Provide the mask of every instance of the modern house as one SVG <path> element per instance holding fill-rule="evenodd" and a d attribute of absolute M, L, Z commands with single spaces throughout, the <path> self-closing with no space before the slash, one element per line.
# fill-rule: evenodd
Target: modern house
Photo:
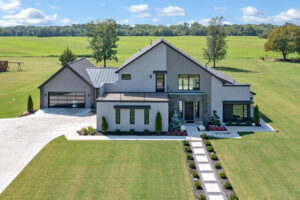
<path fill-rule="evenodd" d="M 209 122 L 213 111 L 216 110 L 219 116 L 221 121 L 226 121 L 249 120 L 253 115 L 253 97 L 254 93 L 250 91 L 250 84 L 241 84 L 228 76 L 209 67 L 203 65 L 165 40 L 161 38 L 151 44 L 135 53 L 120 68 L 104 68 L 96 67 L 86 59 L 81 59 L 70 63 L 63 67 L 49 79 L 38 88 L 40 88 L 41 108 L 52 107 L 82 107 L 96 109 L 97 115 L 97 129 L 101 130 L 102 116 L 104 116 L 108 124 L 108 131 L 114 131 L 118 129 L 122 131 L 128 131 L 133 128 L 136 131 L 143 131 L 146 129 L 153 132 L 155 128 L 155 117 L 158 111 L 161 113 L 163 124 L 163 131 L 168 131 L 169 120 L 175 111 L 179 112 L 180 117 L 183 122 L 192 122 L 200 124 Z"/>

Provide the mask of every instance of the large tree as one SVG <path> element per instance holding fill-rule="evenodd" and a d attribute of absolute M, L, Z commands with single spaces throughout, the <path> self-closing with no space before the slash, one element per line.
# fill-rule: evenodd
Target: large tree
<path fill-rule="evenodd" d="M 89 44 L 89 48 L 92 49 L 93 53 L 93 57 L 96 61 L 97 62 L 101 62 L 103 59 L 104 65 L 105 68 L 106 66 L 106 61 L 109 60 L 113 60 L 118 61 L 116 54 L 117 54 L 117 44 L 116 44 L 119 39 L 117 35 L 117 25 L 115 20 L 111 19 L 107 19 L 105 20 L 98 20 L 95 22 L 93 21 L 87 24 L 87 28 L 86 35 L 88 36 Z"/>
<path fill-rule="evenodd" d="M 75 54 L 71 51 L 69 47 L 66 48 L 68 49 L 65 49 L 63 53 L 60 55 L 59 60 L 60 61 L 62 66 L 66 65 L 68 63 L 76 60 L 77 59 Z"/>
<path fill-rule="evenodd" d="M 227 46 L 226 41 L 226 31 L 223 25 L 223 17 L 214 17 L 216 18 L 212 18 L 209 22 L 209 25 L 207 29 L 207 47 L 204 51 L 203 55 L 204 57 L 208 62 L 208 63 L 213 62 L 213 66 L 215 69 L 216 65 L 216 62 L 225 59 Z"/>
<path fill-rule="evenodd" d="M 293 53 L 297 51 L 297 36 L 299 33 L 299 29 L 297 26 L 289 24 L 290 25 L 286 25 L 280 26 L 281 27 L 275 29 L 270 33 L 264 46 L 265 51 L 273 51 L 278 52 L 282 54 L 284 60 L 286 60 L 288 55 L 288 54 Z"/>

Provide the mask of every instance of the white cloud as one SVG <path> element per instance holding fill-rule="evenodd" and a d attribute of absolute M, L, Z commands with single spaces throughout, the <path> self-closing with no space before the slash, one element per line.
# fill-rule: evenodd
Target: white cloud
<path fill-rule="evenodd" d="M 0 0 L 0 9 L 4 11 L 14 10 L 20 8 L 21 4 L 20 0 Z"/>
<path fill-rule="evenodd" d="M 52 9 L 59 9 L 59 7 L 54 5 L 50 5 L 48 6 Z"/>
<path fill-rule="evenodd" d="M 204 18 L 200 20 L 199 19 L 199 23 L 205 26 L 208 26 L 209 22 L 211 19 L 207 18 Z"/>
<path fill-rule="evenodd" d="M 290 9 L 286 11 L 280 12 L 279 14 L 272 16 L 267 16 L 262 12 L 255 8 L 248 6 L 250 7 L 242 8 L 241 9 L 241 10 L 243 14 L 239 19 L 247 23 L 266 23 L 279 24 L 283 24 L 287 22 L 297 24 L 299 25 L 300 23 L 300 10 L 296 9 Z"/>
<path fill-rule="evenodd" d="M 40 3 L 38 2 L 35 3 L 36 6 L 40 6 Z"/>
<path fill-rule="evenodd" d="M 8 26 L 27 25 L 49 25 L 53 24 L 56 20 L 57 16 L 57 14 L 51 15 L 53 16 L 47 15 L 46 15 L 41 11 L 37 9 L 33 8 L 29 8 L 25 9 L 22 9 L 20 12 L 15 15 L 7 15 L 3 16 L 3 19 L 5 20 L 0 20 L 1 27 L 2 26 L 6 27 Z"/>
<path fill-rule="evenodd" d="M 144 12 L 148 10 L 148 5 L 146 4 L 141 4 L 139 5 L 133 5 L 129 7 L 129 10 L 132 12 Z"/>
<path fill-rule="evenodd" d="M 223 13 L 227 11 L 227 7 L 223 6 L 225 7 L 214 7 L 213 9 L 215 10 Z"/>
<path fill-rule="evenodd" d="M 158 9 L 160 17 L 161 16 L 184 16 L 185 14 L 185 10 L 183 8 L 176 6 L 169 6 L 167 7 L 162 9 Z"/>
<path fill-rule="evenodd" d="M 64 25 L 68 25 L 77 24 L 77 23 L 72 21 L 72 20 L 68 18 L 63 18 L 65 19 L 61 19 L 60 22 L 60 23 Z"/>
<path fill-rule="evenodd" d="M 123 19 L 125 20 L 117 21 L 117 24 L 129 24 L 129 20 L 127 19 Z"/>
<path fill-rule="evenodd" d="M 152 20 L 153 22 L 157 22 L 161 20 L 158 18 L 153 18 Z"/>

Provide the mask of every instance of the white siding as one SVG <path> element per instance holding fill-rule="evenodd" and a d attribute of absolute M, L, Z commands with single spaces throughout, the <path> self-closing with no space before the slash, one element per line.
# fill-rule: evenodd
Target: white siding
<path fill-rule="evenodd" d="M 168 102 L 134 102 L 130 103 L 126 102 L 97 102 L 97 130 L 101 131 L 102 117 L 103 116 L 105 117 L 108 124 L 108 131 L 115 131 L 117 128 L 121 131 L 129 131 L 131 128 L 138 132 L 143 132 L 146 128 L 151 132 L 155 132 L 155 118 L 158 111 L 160 112 L 162 117 L 163 126 L 162 129 L 164 133 L 168 131 Z M 115 121 L 116 119 L 114 105 L 150 105 L 151 107 L 149 110 L 149 124 L 144 124 L 144 109 L 135 109 L 135 124 L 130 124 L 130 109 L 121 109 L 121 119 L 120 124 L 116 124 Z"/>

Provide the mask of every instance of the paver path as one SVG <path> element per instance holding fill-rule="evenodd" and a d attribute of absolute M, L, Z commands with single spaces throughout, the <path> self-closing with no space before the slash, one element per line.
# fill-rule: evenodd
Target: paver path
<path fill-rule="evenodd" d="M 205 193 L 206 196 L 208 200 L 227 200 L 227 198 L 222 186 L 218 178 L 217 172 L 216 171 L 209 157 L 210 155 L 207 151 L 202 140 L 203 139 L 199 139 L 195 138 L 189 141 L 192 149 L 196 164 L 198 173 L 200 177 Z"/>
<path fill-rule="evenodd" d="M 90 125 L 94 127 L 96 126 L 96 115 L 89 116 L 89 110 L 83 109 L 46 109 L 39 111 L 33 115 L 25 117 L 18 118 L 0 119 L 0 190 L 0 194 L 34 157 L 45 145 L 53 139 L 69 131 L 75 131 L 85 126 Z"/>

